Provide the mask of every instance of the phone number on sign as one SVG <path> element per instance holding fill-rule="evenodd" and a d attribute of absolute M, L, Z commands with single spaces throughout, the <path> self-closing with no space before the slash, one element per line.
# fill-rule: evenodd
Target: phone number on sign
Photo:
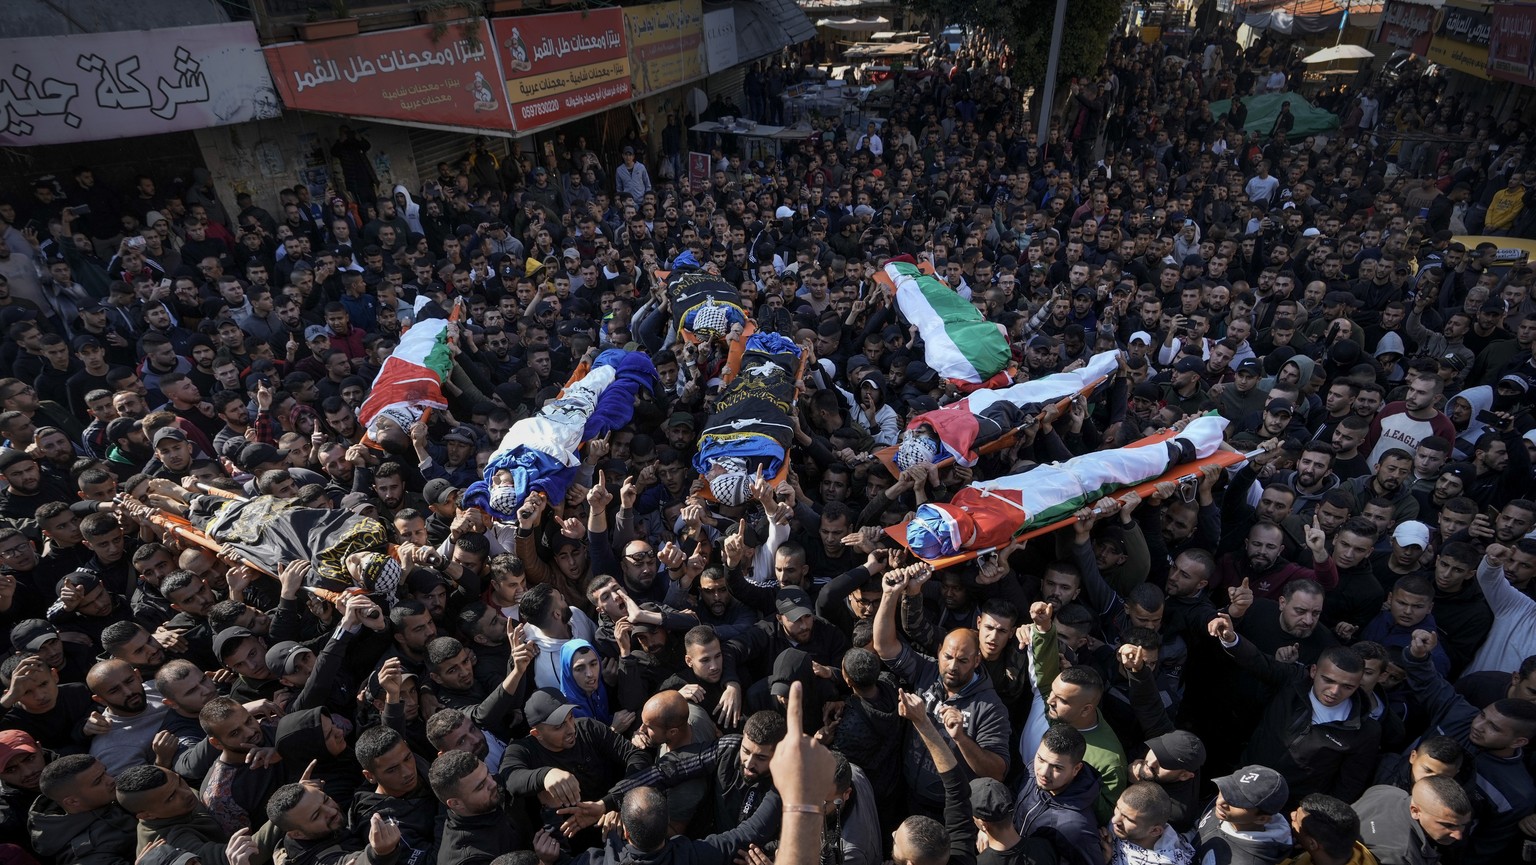
<path fill-rule="evenodd" d="M 560 109 L 560 101 L 557 97 L 523 105 L 519 107 L 519 116 L 525 120 L 535 118 L 555 112 Z"/>

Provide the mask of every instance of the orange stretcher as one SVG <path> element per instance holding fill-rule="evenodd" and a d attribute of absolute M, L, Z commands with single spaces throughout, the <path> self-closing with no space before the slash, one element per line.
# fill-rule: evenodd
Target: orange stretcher
<path fill-rule="evenodd" d="M 1227 468 L 1264 453 L 1261 449 L 1247 453 L 1222 449 L 1208 457 L 1181 464 L 1155 478 L 1123 488 L 1100 499 L 1111 498 L 1121 501 L 1133 492 L 1146 499 L 1154 495 L 1159 484 L 1171 482 L 1184 486 L 1199 482 L 1203 468 L 1211 465 Z M 988 553 L 998 551 L 998 547 L 970 550 L 934 559 L 925 559 L 913 552 L 907 542 L 907 521 L 885 529 L 887 535 L 913 556 L 939 570 L 968 562 Z M 1077 520 L 1074 515 L 1029 530 L 1013 537 L 1010 542 L 1017 543 L 1046 535 L 1075 524 Z M 1177 436 L 1176 430 L 1168 429 L 1138 441 L 1135 446 L 1151 445 Z"/>

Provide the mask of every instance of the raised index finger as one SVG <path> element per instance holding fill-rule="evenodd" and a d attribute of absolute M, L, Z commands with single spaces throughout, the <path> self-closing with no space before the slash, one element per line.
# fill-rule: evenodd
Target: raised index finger
<path fill-rule="evenodd" d="M 786 736 L 791 741 L 798 741 L 804 735 L 802 719 L 803 685 L 800 681 L 792 682 L 787 700 L 787 716 L 786 720 L 787 730 Z"/>

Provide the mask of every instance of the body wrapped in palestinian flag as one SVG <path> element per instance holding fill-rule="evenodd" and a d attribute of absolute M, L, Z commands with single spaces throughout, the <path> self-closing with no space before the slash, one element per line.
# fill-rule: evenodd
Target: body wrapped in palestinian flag
<path fill-rule="evenodd" d="M 447 403 L 442 391 L 442 384 L 450 375 L 452 364 L 449 347 L 450 323 L 442 318 L 420 319 L 402 335 L 400 342 L 384 363 L 359 411 L 359 419 L 364 428 L 373 431 L 376 424 L 387 421 L 405 430 L 423 417 L 426 409 L 446 409 Z"/>
<path fill-rule="evenodd" d="M 960 491 L 947 503 L 923 503 L 906 528 L 906 542 L 915 554 L 925 559 L 936 559 L 970 551 L 998 548 L 1032 529 L 1054 523 L 1102 497 L 1158 477 L 1181 465 L 1214 455 L 1222 446 L 1227 421 L 1214 414 L 1197 418 L 1175 436 L 1154 436 L 1118 449 L 1089 453 L 1061 463 L 1038 466 L 1024 473 L 971 484 Z"/>
<path fill-rule="evenodd" d="M 748 317 L 741 303 L 739 291 L 720 277 L 703 270 L 686 250 L 677 257 L 667 279 L 666 291 L 670 304 L 675 329 L 682 339 L 698 342 L 708 342 L 727 339 L 732 329 L 739 326 L 744 330 L 748 323 Z"/>
<path fill-rule="evenodd" d="M 221 546 L 230 547 L 254 567 L 275 576 L 285 563 L 301 559 L 311 562 L 310 587 L 335 593 L 358 588 L 392 599 L 399 583 L 400 566 L 389 557 L 389 533 L 382 521 L 345 510 L 300 507 L 293 499 L 279 499 L 264 495 L 249 499 L 233 499 L 216 495 L 200 495 L 190 500 L 187 521 Z M 351 572 L 346 564 L 350 555 L 367 554 Z"/>
<path fill-rule="evenodd" d="M 544 406 L 538 414 L 514 423 L 489 461 L 482 480 L 470 485 L 463 498 L 466 506 L 481 508 L 498 520 L 515 520 L 516 511 L 531 492 L 541 492 L 553 503 L 562 502 L 567 488 L 575 477 L 581 461 L 580 447 L 586 442 L 601 437 L 631 421 L 635 399 L 642 389 L 654 389 L 658 378 L 650 358 L 641 352 L 611 349 L 600 354 L 582 379 L 568 386 L 559 398 Z"/>
<path fill-rule="evenodd" d="M 730 505 L 743 503 L 753 475 L 760 469 L 764 478 L 775 479 L 787 465 L 787 452 L 793 440 L 792 418 L 802 350 L 787 338 L 775 333 L 757 333 L 747 339 L 739 373 L 724 389 L 700 435 L 694 466 L 708 481 L 718 501 Z"/>
<path fill-rule="evenodd" d="M 926 364 L 963 391 L 1005 387 L 1010 381 L 1007 371 L 1012 357 L 1005 333 L 998 325 L 985 319 L 972 305 L 936 276 L 924 273 L 915 263 L 893 260 L 885 265 L 884 272 L 896 289 L 896 301 L 901 314 L 918 328 L 924 344 Z"/>
<path fill-rule="evenodd" d="M 1116 350 L 1094 355 L 1083 368 L 1070 372 L 1058 373 L 999 389 L 978 389 L 957 402 L 916 416 L 909 422 L 896 455 L 896 465 L 899 470 L 920 462 L 941 462 L 951 459 L 961 466 L 974 466 L 982 454 L 977 450 L 983 445 L 996 441 L 1017 429 L 1043 405 L 1084 393 L 1107 379 L 1118 368 L 1119 354 Z"/>

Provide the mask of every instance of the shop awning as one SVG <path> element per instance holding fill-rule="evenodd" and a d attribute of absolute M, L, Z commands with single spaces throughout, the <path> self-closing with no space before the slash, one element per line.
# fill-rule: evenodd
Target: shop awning
<path fill-rule="evenodd" d="M 851 59 L 868 58 L 903 57 L 911 55 L 928 47 L 928 43 L 918 42 L 898 42 L 896 43 L 856 43 L 845 50 L 844 56 Z"/>
<path fill-rule="evenodd" d="M 756 2 L 732 2 L 731 7 L 735 12 L 739 62 L 746 62 L 775 53 L 788 45 L 795 45 L 816 37 L 816 30 L 809 18 L 792 0 L 756 0 Z"/>
<path fill-rule="evenodd" d="M 890 24 L 889 20 L 883 17 L 877 17 L 865 19 L 853 17 L 842 17 L 840 18 L 822 18 L 815 22 L 817 27 L 837 30 L 858 32 L 865 31 L 873 31 L 879 28 Z"/>
<path fill-rule="evenodd" d="M 1301 35 L 1330 33 L 1338 30 L 1347 14 L 1352 25 L 1363 26 L 1378 20 L 1384 4 L 1381 0 L 1236 0 L 1230 14 L 1235 23 L 1244 24 L 1255 30 L 1267 30 L 1286 35 Z"/>

